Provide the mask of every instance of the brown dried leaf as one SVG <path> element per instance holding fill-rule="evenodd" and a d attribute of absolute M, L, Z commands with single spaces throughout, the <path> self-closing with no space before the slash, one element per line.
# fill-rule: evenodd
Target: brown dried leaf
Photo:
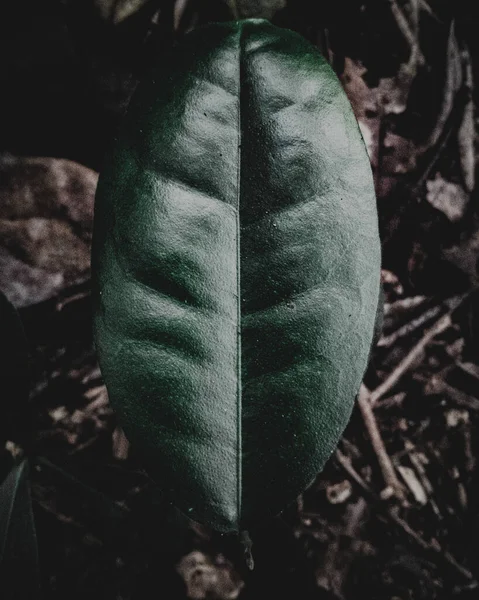
<path fill-rule="evenodd" d="M 0 161 L 0 288 L 16 307 L 33 304 L 48 299 L 65 287 L 86 281 L 89 276 L 94 197 L 98 175 L 94 171 L 68 160 L 49 158 L 22 158 L 3 156 Z"/>
<path fill-rule="evenodd" d="M 329 486 L 328 486 L 326 490 L 326 495 L 329 503 L 334 504 L 340 504 L 346 502 L 350 497 L 352 493 L 352 486 L 349 480 L 344 480 L 340 482 Z"/>
<path fill-rule="evenodd" d="M 414 67 L 406 63 L 401 65 L 396 76 L 389 78 L 385 78 L 381 79 L 377 88 L 378 99 L 384 115 L 393 114 L 401 114 L 406 110 L 410 87 L 415 76 L 416 72 Z"/>
<path fill-rule="evenodd" d="M 197 551 L 193 551 L 181 559 L 176 568 L 178 572 L 185 582 L 187 589 L 187 597 L 193 600 L 213 599 L 218 600 L 235 600 L 238 596 L 244 584 L 226 561 L 222 560 L 215 563 L 207 556 L 201 552 Z"/>
<path fill-rule="evenodd" d="M 479 365 L 476 364 L 471 362 L 458 362 L 458 367 L 463 371 L 469 375 L 479 380 Z"/>
<path fill-rule="evenodd" d="M 461 186 L 443 179 L 439 174 L 434 180 L 430 180 L 426 182 L 427 192 L 426 197 L 429 203 L 435 208 L 439 210 L 452 222 L 457 222 L 463 217 L 469 200 L 469 196 Z"/>
<path fill-rule="evenodd" d="M 366 71 L 365 67 L 358 62 L 346 57 L 343 73 L 341 79 L 343 87 L 351 104 L 356 117 L 367 148 L 370 160 L 373 166 L 377 166 L 377 148 L 379 136 L 379 128 L 380 124 L 379 111 L 376 94 L 369 88 L 363 78 Z"/>
<path fill-rule="evenodd" d="M 413 141 L 387 131 L 383 142 L 385 151 L 382 161 L 382 170 L 384 174 L 396 176 L 406 174 L 415 169 L 417 156 L 417 148 Z"/>
<path fill-rule="evenodd" d="M 346 58 L 342 79 L 343 87 L 351 103 L 367 148 L 372 167 L 377 170 L 379 163 L 379 151 L 381 120 L 384 116 L 391 114 L 399 114 L 405 111 L 410 87 L 415 74 L 415 68 L 408 64 L 403 64 L 395 77 L 381 79 L 378 86 L 370 89 L 363 78 L 366 70 L 359 62 Z M 404 174 L 415 168 L 418 149 L 413 142 L 386 130 L 384 134 L 384 144 L 386 152 L 383 152 L 381 171 L 381 175 L 386 180 L 388 175 Z M 380 195 L 384 195 L 394 182 L 384 182 L 386 187 Z M 382 185 L 377 188 L 382 189 Z"/>
<path fill-rule="evenodd" d="M 478 230 L 460 244 L 451 248 L 443 250 L 443 254 L 444 258 L 463 272 L 470 277 L 473 282 L 477 281 L 479 260 L 479 230 Z"/>
<path fill-rule="evenodd" d="M 439 21 L 438 17 L 437 16 L 433 11 L 426 0 L 419 0 L 419 8 L 427 13 L 436 20 Z"/>

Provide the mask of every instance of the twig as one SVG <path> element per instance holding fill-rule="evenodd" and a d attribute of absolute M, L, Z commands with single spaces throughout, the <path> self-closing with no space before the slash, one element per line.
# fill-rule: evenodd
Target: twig
<path fill-rule="evenodd" d="M 458 144 L 460 163 L 465 188 L 468 192 L 472 192 L 475 185 L 475 163 L 474 140 L 475 135 L 474 118 L 474 105 L 472 93 L 473 89 L 473 79 L 471 57 L 466 47 L 462 53 L 462 61 L 465 73 L 464 78 L 464 84 L 467 90 L 468 98 L 464 111 L 463 118 L 457 133 Z"/>
<path fill-rule="evenodd" d="M 417 504 L 424 506 L 428 503 L 429 499 L 428 494 L 418 473 L 411 467 L 398 464 L 397 469 L 405 484 L 413 496 Z"/>
<path fill-rule="evenodd" d="M 457 131 L 458 124 L 458 115 L 461 115 L 467 100 L 466 95 L 463 90 L 459 90 L 455 96 L 454 103 L 450 115 L 438 142 L 437 147 L 429 148 L 425 145 L 425 155 L 421 165 L 414 174 L 416 181 L 408 186 L 410 195 L 418 197 L 419 196 L 431 171 L 441 155 L 449 141 L 452 133 Z"/>
<path fill-rule="evenodd" d="M 112 441 L 112 452 L 114 457 L 118 460 L 125 460 L 128 458 L 130 445 L 128 440 L 122 428 L 118 426 L 113 430 Z"/>
<path fill-rule="evenodd" d="M 254 561 L 252 553 L 252 549 L 253 543 L 247 530 L 240 531 L 239 538 L 240 542 L 243 547 L 244 553 L 244 558 L 247 566 L 249 570 L 254 570 Z"/>
<path fill-rule="evenodd" d="M 395 315 L 399 313 L 399 315 L 403 314 L 415 309 L 423 304 L 427 301 L 427 297 L 419 295 L 420 296 L 405 297 L 407 298 L 399 299 L 392 303 L 385 303 L 384 308 L 384 316 Z"/>
<path fill-rule="evenodd" d="M 350 459 L 345 455 L 338 448 L 335 453 L 335 457 L 344 470 L 349 476 L 362 490 L 368 496 L 375 501 L 380 502 L 379 498 L 370 487 L 353 467 Z"/>
<path fill-rule="evenodd" d="M 444 551 L 438 542 L 429 543 L 413 530 L 406 521 L 397 515 L 392 508 L 385 505 L 371 489 L 354 468 L 349 459 L 338 449 L 336 451 L 336 458 L 341 466 L 347 474 L 376 505 L 381 512 L 404 533 L 421 548 L 442 559 L 447 565 L 452 567 L 464 577 L 469 580 L 473 579 L 472 573 L 467 569 L 458 563 L 456 559 L 447 551 Z"/>
<path fill-rule="evenodd" d="M 376 404 L 375 408 L 376 410 L 380 408 L 383 409 L 388 409 L 397 406 L 401 406 L 406 396 L 406 392 L 401 392 L 385 398 L 381 400 Z"/>
<path fill-rule="evenodd" d="M 426 12 L 433 18 L 437 21 L 440 22 L 440 20 L 434 12 L 426 1 L 427 0 L 419 0 L 419 8 Z"/>
<path fill-rule="evenodd" d="M 424 151 L 436 145 L 444 130 L 448 119 L 453 108 L 455 96 L 461 85 L 462 80 L 461 71 L 461 60 L 455 34 L 454 20 L 450 27 L 449 35 L 447 44 L 446 75 L 442 97 L 442 102 L 440 110 L 435 126 L 423 148 Z"/>
<path fill-rule="evenodd" d="M 447 383 L 438 376 L 434 375 L 428 380 L 425 389 L 426 394 L 442 394 L 446 396 L 458 406 L 460 406 L 470 410 L 479 411 L 479 399 L 478 399 L 455 388 Z"/>
<path fill-rule="evenodd" d="M 370 400 L 370 391 L 362 384 L 358 396 L 358 402 L 361 413 L 380 467 L 386 486 L 392 488 L 396 497 L 403 503 L 406 499 L 404 489 L 397 476 L 394 467 L 383 442 L 376 419 L 373 412 Z"/>
<path fill-rule="evenodd" d="M 369 395 L 369 403 L 372 408 L 378 400 L 391 390 L 399 380 L 421 355 L 426 347 L 432 339 L 441 333 L 452 324 L 451 315 L 456 306 L 443 316 L 429 329 L 412 349 L 396 367 L 390 375 L 374 390 Z M 465 297 L 464 295 L 461 300 Z"/>
<path fill-rule="evenodd" d="M 175 31 L 179 30 L 182 19 L 184 15 L 189 2 L 189 0 L 176 0 L 174 7 L 174 27 Z"/>
<path fill-rule="evenodd" d="M 316 582 L 319 587 L 325 589 L 336 599 L 344 598 L 344 588 L 352 565 L 357 558 L 359 542 L 362 524 L 369 505 L 361 495 L 356 502 L 347 504 L 344 517 L 345 526 L 337 532 L 328 527 L 331 534 L 327 544 L 326 551 L 319 567 L 316 572 Z M 345 538 L 349 538 L 349 543 L 345 545 Z"/>
<path fill-rule="evenodd" d="M 86 407 L 82 409 L 82 412 L 87 415 L 91 415 L 100 409 L 104 408 L 109 406 L 109 400 L 105 385 L 102 385 L 95 388 L 89 389 L 84 395 L 87 399 L 91 400 Z"/>
<path fill-rule="evenodd" d="M 378 347 L 390 347 L 399 339 L 407 336 L 426 323 L 438 316 L 441 311 L 441 307 L 436 306 L 429 309 L 415 319 L 412 320 L 389 335 L 381 337 L 378 343 Z"/>
<path fill-rule="evenodd" d="M 462 431 L 464 439 L 464 451 L 466 458 L 465 464 L 465 468 L 466 472 L 470 473 L 474 471 L 476 464 L 475 454 L 473 450 L 470 428 L 463 427 Z"/>
<path fill-rule="evenodd" d="M 240 18 L 239 12 L 236 0 L 228 0 L 228 4 L 232 13 L 234 19 L 237 20 Z"/>
<path fill-rule="evenodd" d="M 386 486 L 391 488 L 396 496 L 400 501 L 405 502 L 405 495 L 404 490 L 396 474 L 394 467 L 383 442 L 378 425 L 373 412 L 373 408 L 377 401 L 393 388 L 399 380 L 422 354 L 425 348 L 433 338 L 446 329 L 452 324 L 451 314 L 466 296 L 466 294 L 453 303 L 449 312 L 442 316 L 424 335 L 381 385 L 371 392 L 362 384 L 358 397 L 358 404 L 375 453 L 377 457 Z"/>
<path fill-rule="evenodd" d="M 422 461 L 416 451 L 414 444 L 410 440 L 405 440 L 405 447 L 411 462 L 414 467 L 421 482 L 428 495 L 429 503 L 438 518 L 442 519 L 443 517 L 436 502 L 433 497 L 434 491 L 433 487 L 428 477 Z"/>
<path fill-rule="evenodd" d="M 409 73 L 411 80 L 416 73 L 420 51 L 419 50 L 419 6 L 417 0 L 410 0 L 411 12 L 411 18 L 412 32 L 414 36 L 416 43 L 411 50 L 410 57 L 408 62 L 406 66 L 406 72 Z"/>
<path fill-rule="evenodd" d="M 411 16 L 412 28 L 417 40 L 419 28 L 419 15 L 420 9 L 419 4 L 419 0 L 410 0 L 409 3 Z"/>
<path fill-rule="evenodd" d="M 401 32 L 404 38 L 409 45 L 410 46 L 411 54 L 415 56 L 416 64 L 422 67 L 425 63 L 425 60 L 418 43 L 417 39 L 401 9 L 395 0 L 389 0 L 392 13 Z"/>

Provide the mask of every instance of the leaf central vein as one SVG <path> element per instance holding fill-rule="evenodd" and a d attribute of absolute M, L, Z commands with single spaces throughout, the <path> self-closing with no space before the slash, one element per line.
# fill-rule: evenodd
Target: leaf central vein
<path fill-rule="evenodd" d="M 237 466 L 237 472 L 236 476 L 237 484 L 237 495 L 236 504 L 238 526 L 241 518 L 242 482 L 241 480 L 242 436 L 241 422 L 242 404 L 241 355 L 241 297 L 240 264 L 240 234 L 241 230 L 240 215 L 241 187 L 241 163 L 242 155 L 241 151 L 242 131 L 242 43 L 243 27 L 240 25 L 238 35 L 238 99 L 237 130 L 238 134 L 237 143 L 237 211 L 236 215 L 237 257 L 236 263 L 237 273 Z"/>

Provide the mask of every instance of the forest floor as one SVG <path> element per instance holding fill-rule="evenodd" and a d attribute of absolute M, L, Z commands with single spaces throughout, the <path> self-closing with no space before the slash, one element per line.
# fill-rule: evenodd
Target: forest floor
<path fill-rule="evenodd" d="M 1 15 L 5 77 L 0 112 L 0 288 L 19 309 L 31 349 L 31 389 L 28 416 L 9 441 L 0 463 L 3 472 L 14 454 L 27 453 L 31 458 L 32 495 L 45 600 L 100 598 L 106 600 L 187 599 L 247 600 L 271 598 L 353 600 L 402 600 L 471 599 L 479 597 L 479 294 L 478 290 L 479 226 L 476 178 L 477 131 L 475 81 L 479 79 L 477 23 L 444 0 L 335 1 L 328 9 L 304 0 L 172 1 L 135 0 L 47 1 L 18 0 Z M 89 251 L 96 180 L 106 150 L 138 79 L 172 42 L 203 22 L 230 20 L 234 11 L 240 16 L 267 16 L 276 24 L 296 30 L 318 45 L 341 79 L 359 121 L 374 171 L 383 248 L 384 324 L 351 419 L 338 448 L 313 485 L 280 516 L 251 532 L 255 568 L 249 570 L 236 537 L 222 536 L 188 520 L 163 501 L 122 432 L 109 405 L 92 345 L 89 285 Z"/>

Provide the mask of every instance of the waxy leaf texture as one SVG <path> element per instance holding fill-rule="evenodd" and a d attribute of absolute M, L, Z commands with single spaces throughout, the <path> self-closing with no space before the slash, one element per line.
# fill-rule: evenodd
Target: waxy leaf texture
<path fill-rule="evenodd" d="M 132 444 L 143 451 L 149 470 L 178 508 L 190 517 L 223 532 L 242 530 L 280 512 L 308 486 L 332 453 L 348 421 L 366 367 L 373 334 L 380 280 L 380 247 L 375 196 L 369 160 L 353 112 L 335 74 L 317 50 L 296 33 L 275 27 L 261 19 L 209 25 L 189 34 L 138 87 L 100 179 L 96 199 L 92 259 L 96 346 L 109 397 Z"/>

